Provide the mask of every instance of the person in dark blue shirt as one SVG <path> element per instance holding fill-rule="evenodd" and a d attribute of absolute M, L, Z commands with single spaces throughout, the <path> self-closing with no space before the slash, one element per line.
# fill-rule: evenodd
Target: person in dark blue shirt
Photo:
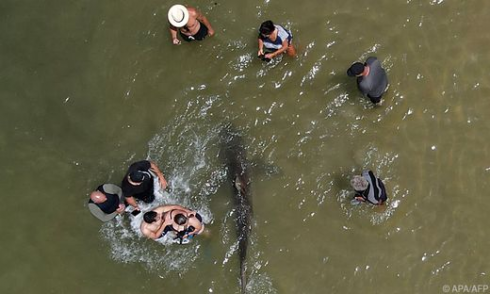
<path fill-rule="evenodd" d="M 90 194 L 90 199 L 88 203 L 88 207 L 90 211 L 95 217 L 104 222 L 111 220 L 118 214 L 124 213 L 125 207 L 124 199 L 121 188 L 115 185 L 111 184 L 105 184 L 100 186 Z"/>

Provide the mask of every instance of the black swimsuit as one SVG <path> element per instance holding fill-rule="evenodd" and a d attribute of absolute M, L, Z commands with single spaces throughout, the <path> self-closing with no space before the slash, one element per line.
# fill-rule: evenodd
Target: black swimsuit
<path fill-rule="evenodd" d="M 183 39 L 184 40 L 188 42 L 195 40 L 200 41 L 204 39 L 208 34 L 208 29 L 205 25 L 200 22 L 200 27 L 197 33 L 191 36 L 186 35 L 182 33 L 183 32 L 179 30 L 180 34 Z"/>
<path fill-rule="evenodd" d="M 165 227 L 163 232 L 162 233 L 161 238 L 169 232 L 173 232 L 172 231 L 177 233 L 177 235 L 181 234 L 185 235 L 186 233 L 190 233 L 194 231 L 196 227 L 192 226 L 186 227 L 184 230 L 180 231 L 176 230 L 173 226 L 174 225 L 170 224 Z M 202 218 L 200 214 L 198 213 L 187 218 L 195 217 L 201 222 L 202 222 Z M 169 211 L 170 215 L 171 215 L 174 210 Z"/>

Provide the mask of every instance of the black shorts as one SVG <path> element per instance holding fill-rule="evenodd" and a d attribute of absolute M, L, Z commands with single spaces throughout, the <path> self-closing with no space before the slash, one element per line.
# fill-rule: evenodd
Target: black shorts
<path fill-rule="evenodd" d="M 154 201 L 155 200 L 155 196 L 152 191 L 150 194 L 150 192 L 145 194 L 134 195 L 133 197 L 146 203 L 150 203 Z"/>
<path fill-rule="evenodd" d="M 183 39 L 184 40 L 188 42 L 196 40 L 199 41 L 204 40 L 205 38 L 208 34 L 208 29 L 204 24 L 200 23 L 200 28 L 198 32 L 194 35 L 190 36 L 186 35 L 181 32 L 180 33 L 180 34 Z"/>
<path fill-rule="evenodd" d="M 382 97 L 381 96 L 377 97 L 373 97 L 369 95 L 366 96 L 370 99 L 370 101 L 375 104 L 376 104 L 380 102 Z"/>

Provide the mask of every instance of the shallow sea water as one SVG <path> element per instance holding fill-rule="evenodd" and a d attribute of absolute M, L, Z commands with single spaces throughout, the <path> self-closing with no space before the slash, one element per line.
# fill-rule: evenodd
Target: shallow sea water
<path fill-rule="evenodd" d="M 154 1 L 110 1 L 6 0 L 0 4 L 1 103 L 0 130 L 2 200 L 0 293 L 240 293 L 233 201 L 219 155 L 219 131 L 230 122 L 242 133 L 252 167 L 253 225 L 248 262 L 248 293 L 280 294 L 323 293 L 444 293 L 444 286 L 490 285 L 487 229 L 489 204 L 486 194 L 490 169 L 488 141 L 490 136 L 488 72 L 490 36 L 488 32 L 490 1 L 409 0 L 345 1 L 215 1 L 190 3 L 206 14 L 217 34 L 204 42 L 173 46 L 167 29 L 166 12 L 173 3 Z M 162 203 L 179 203 L 201 211 L 211 234 L 185 246 L 163 245 L 137 236 L 127 217 L 101 225 L 86 209 L 87 195 L 102 182 L 119 183 L 130 163 L 142 159 L 154 160 L 166 175 L 171 188 L 163 194 Z M 349 64 L 376 55 L 386 69 L 391 84 L 382 104 L 374 107 L 359 95 L 354 81 L 344 74 Z M 299 57 L 285 58 L 264 65 L 256 56 L 257 26 L 268 18 L 292 30 Z M 350 176 L 371 168 L 385 183 L 390 197 L 385 208 L 351 205 Z"/>

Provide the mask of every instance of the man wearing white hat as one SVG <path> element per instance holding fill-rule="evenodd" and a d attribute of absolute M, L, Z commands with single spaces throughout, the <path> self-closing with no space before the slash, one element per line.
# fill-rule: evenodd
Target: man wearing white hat
<path fill-rule="evenodd" d="M 214 36 L 214 31 L 211 25 L 205 16 L 195 8 L 191 7 L 188 7 L 178 4 L 171 7 L 168 12 L 168 19 L 170 23 L 170 31 L 173 44 L 177 45 L 181 43 L 177 35 L 178 31 L 184 41 L 203 40 L 207 36 Z"/>

